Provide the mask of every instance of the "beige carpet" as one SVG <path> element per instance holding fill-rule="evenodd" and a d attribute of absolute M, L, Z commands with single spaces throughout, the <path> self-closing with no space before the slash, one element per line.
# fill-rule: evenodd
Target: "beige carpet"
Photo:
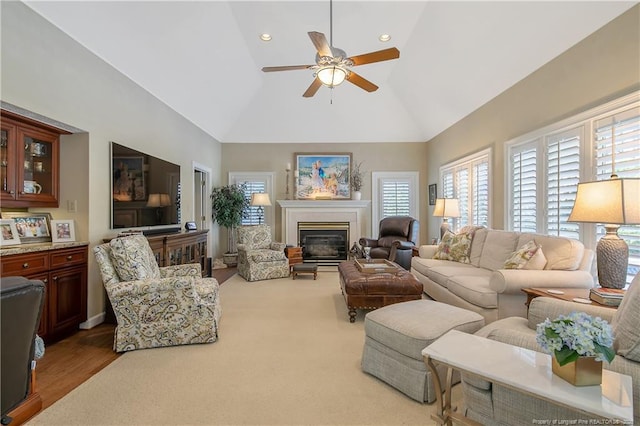
<path fill-rule="evenodd" d="M 419 404 L 375 378 L 360 371 L 360 361 L 364 338 L 363 312 L 359 312 L 356 323 L 349 323 L 346 306 L 340 292 L 337 272 L 320 272 L 316 282 L 309 276 L 249 283 L 236 275 L 221 286 L 223 311 L 217 343 L 135 351 L 125 354 L 89 380 L 30 421 L 30 425 L 281 425 L 417 425 L 434 424 L 430 417 L 436 405 Z"/>

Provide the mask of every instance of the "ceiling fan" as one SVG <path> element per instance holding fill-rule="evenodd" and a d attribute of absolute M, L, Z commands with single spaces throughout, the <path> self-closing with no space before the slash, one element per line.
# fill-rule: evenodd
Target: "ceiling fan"
<path fill-rule="evenodd" d="M 314 70 L 314 80 L 302 97 L 312 97 L 322 85 L 332 88 L 340 84 L 345 80 L 369 92 L 377 91 L 378 87 L 350 69 L 351 67 L 399 58 L 400 52 L 396 47 L 350 57 L 347 56 L 344 50 L 334 47 L 332 40 L 332 4 L 330 0 L 330 44 L 323 33 L 313 31 L 308 34 L 317 51 L 314 65 L 275 66 L 262 68 L 262 72 L 290 71 L 288 70 L 310 69 Z"/>

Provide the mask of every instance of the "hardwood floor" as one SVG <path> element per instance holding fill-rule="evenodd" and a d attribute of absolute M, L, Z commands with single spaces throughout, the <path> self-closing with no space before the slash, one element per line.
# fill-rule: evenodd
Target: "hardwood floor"
<path fill-rule="evenodd" d="M 45 355 L 37 362 L 36 373 L 36 388 L 42 399 L 43 409 L 47 408 L 119 357 L 121 355 L 112 350 L 115 324 L 101 324 L 89 330 L 80 330 L 71 336 L 53 344 L 46 346 Z M 212 274 L 221 284 L 237 272 L 237 268 L 215 269 Z"/>

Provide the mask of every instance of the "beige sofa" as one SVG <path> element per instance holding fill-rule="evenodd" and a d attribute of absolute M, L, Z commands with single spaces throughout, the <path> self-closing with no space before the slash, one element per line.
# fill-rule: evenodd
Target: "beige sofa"
<path fill-rule="evenodd" d="M 411 271 L 423 284 L 425 293 L 434 300 L 467 309 L 483 315 L 487 324 L 501 318 L 515 316 L 526 317 L 526 295 L 521 289 L 533 287 L 561 287 L 590 288 L 594 286 L 594 277 L 592 273 L 593 251 L 585 248 L 581 242 L 568 238 L 481 228 L 472 233 L 467 263 L 445 260 L 433 259 L 438 246 L 432 245 L 419 247 L 419 256 L 412 258 Z M 546 262 L 542 270 L 504 269 L 505 262 L 516 251 L 532 240 L 542 249 Z"/>

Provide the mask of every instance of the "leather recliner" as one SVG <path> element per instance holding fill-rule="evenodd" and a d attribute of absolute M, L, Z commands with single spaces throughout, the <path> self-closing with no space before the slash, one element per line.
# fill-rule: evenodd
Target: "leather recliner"
<path fill-rule="evenodd" d="M 0 376 L 1 388 L 1 406 L 2 424 L 9 424 L 12 420 L 6 415 L 28 398 L 31 388 L 31 378 L 32 362 L 35 358 L 36 334 L 43 308 L 45 287 L 42 281 L 36 280 L 31 280 L 21 277 L 4 277 L 0 280 L 1 346 Z"/>
<path fill-rule="evenodd" d="M 415 247 L 419 233 L 419 221 L 409 216 L 390 216 L 381 220 L 379 226 L 379 234 L 378 239 L 373 239 L 364 237 L 359 240 L 360 245 L 371 248 L 370 255 L 372 259 L 387 259 L 398 264 L 408 271 L 411 267 L 412 248 Z"/>

